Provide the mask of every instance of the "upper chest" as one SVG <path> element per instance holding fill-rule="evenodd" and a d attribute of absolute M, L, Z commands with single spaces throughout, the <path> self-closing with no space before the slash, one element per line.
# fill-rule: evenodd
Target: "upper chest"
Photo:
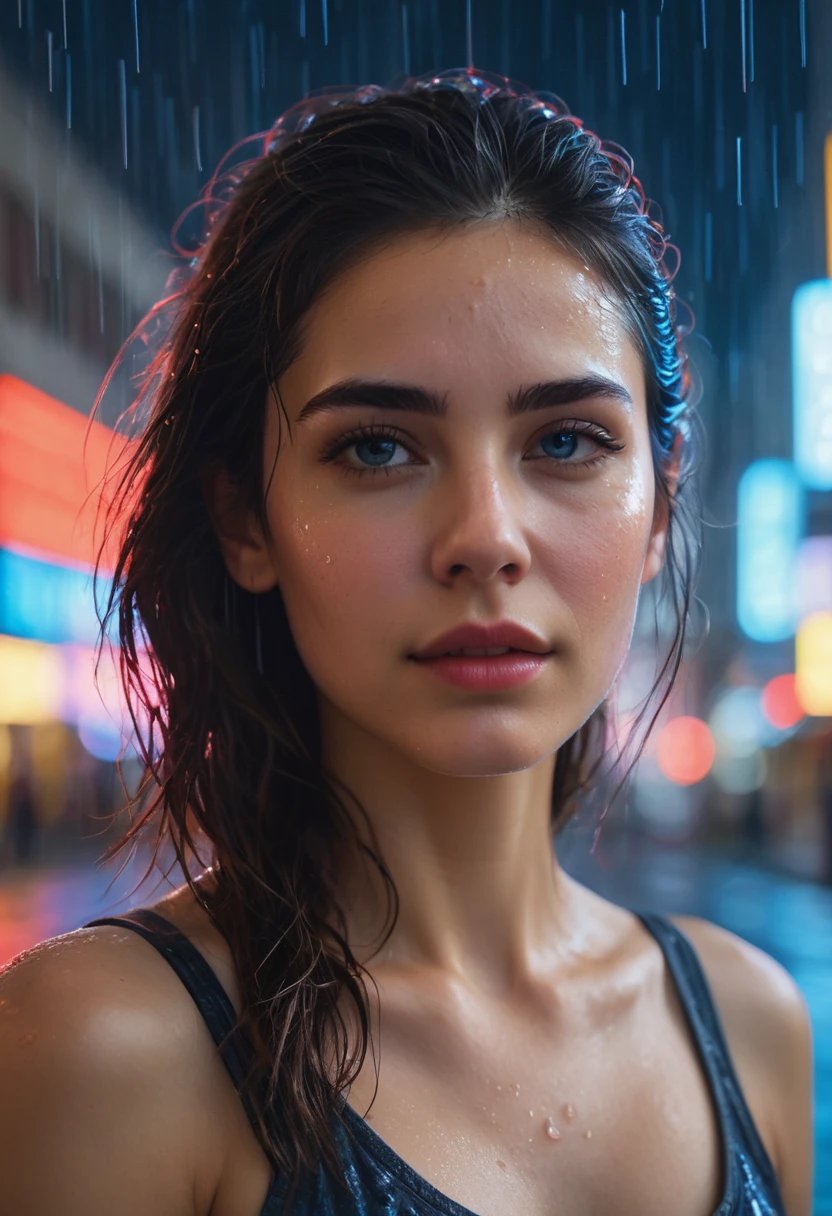
<path fill-rule="evenodd" d="M 497 1001 L 468 1003 L 430 985 L 400 986 L 376 972 L 382 1020 L 373 1019 L 372 1044 L 348 1095 L 350 1105 L 398 1157 L 440 1193 L 480 1216 L 543 1216 L 561 1212 L 594 1214 L 712 1216 L 725 1189 L 722 1134 L 711 1093 L 680 998 L 653 940 L 626 954 L 620 964 L 590 974 L 560 998 L 519 1016 Z M 217 1112 L 224 1121 L 228 1151 L 212 1216 L 259 1216 L 272 1172 L 226 1079 Z M 724 1026 L 741 1087 L 770 1156 L 773 1148 L 774 1103 L 763 1065 L 744 1050 L 744 1036 L 729 1017 Z"/>
<path fill-rule="evenodd" d="M 579 993 L 547 1021 L 470 1013 L 466 1020 L 418 998 L 405 1010 L 388 1000 L 380 1034 L 378 1092 L 373 1065 L 369 1058 L 349 1093 L 349 1103 L 392 1150 L 436 1189 L 479 1216 L 551 1216 L 561 1212 L 594 1214 L 708 1216 L 718 1207 L 725 1186 L 721 1134 L 710 1091 L 678 998 L 657 973 L 638 986 L 619 976 L 618 987 L 582 1000 Z"/>

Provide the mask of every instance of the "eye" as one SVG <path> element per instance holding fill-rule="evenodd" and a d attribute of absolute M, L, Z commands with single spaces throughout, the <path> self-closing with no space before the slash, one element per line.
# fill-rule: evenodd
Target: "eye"
<path fill-rule="evenodd" d="M 383 472 L 388 475 L 398 469 L 408 467 L 416 462 L 408 461 L 393 464 L 392 457 L 397 446 L 409 451 L 408 445 L 394 428 L 376 424 L 368 426 L 360 426 L 337 438 L 325 448 L 321 458 L 324 463 L 336 463 L 347 473 L 361 475 Z M 544 457 L 535 457 L 556 466 L 579 470 L 591 467 L 606 459 L 609 453 L 621 450 L 625 445 L 615 442 L 606 431 L 592 423 L 583 423 L 575 420 L 566 422 L 545 432 L 536 442 L 544 448 Z M 597 454 L 581 460 L 573 459 L 580 450 L 582 442 Z M 351 463 L 339 458 L 351 448 L 355 450 L 355 455 L 364 465 Z"/>
<path fill-rule="evenodd" d="M 324 463 L 336 463 L 347 473 L 353 473 L 361 476 L 367 473 L 385 472 L 388 476 L 393 469 L 404 467 L 412 461 L 396 465 L 389 463 L 392 453 L 397 446 L 405 449 L 406 445 L 394 429 L 386 426 L 373 424 L 369 426 L 360 426 L 337 438 L 325 448 L 321 458 Z M 367 462 L 363 467 L 338 459 L 350 448 L 355 448 L 359 459 Z"/>
<path fill-rule="evenodd" d="M 547 430 L 537 441 L 543 448 L 546 456 L 553 463 L 571 468 L 582 469 L 592 467 L 607 459 L 609 453 L 621 450 L 625 445 L 616 443 L 606 431 L 592 423 L 581 423 L 577 421 L 569 421 L 554 430 Z M 579 460 L 572 459 L 579 450 L 582 442 L 587 443 L 596 454 L 587 459 Z"/>

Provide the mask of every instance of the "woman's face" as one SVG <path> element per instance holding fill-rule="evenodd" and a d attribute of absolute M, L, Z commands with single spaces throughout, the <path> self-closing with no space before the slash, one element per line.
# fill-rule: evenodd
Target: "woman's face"
<path fill-rule="evenodd" d="M 643 367 L 613 302 L 605 300 L 589 268 L 538 233 L 511 222 L 493 222 L 443 236 L 425 233 L 397 238 L 340 276 L 309 312 L 305 351 L 280 379 L 278 389 L 292 426 L 278 445 L 278 408 L 270 401 L 264 453 L 273 547 L 243 555 L 234 575 L 251 590 L 279 584 L 298 651 L 318 690 L 325 750 L 328 730 L 388 747 L 433 772 L 471 776 L 524 770 L 553 754 L 586 720 L 610 690 L 629 648 L 640 586 L 661 569 L 664 521 L 654 521 L 654 477 L 647 421 Z M 533 681 L 507 691 L 476 693 L 447 684 L 409 656 L 455 625 L 509 619 L 532 629 L 554 652 Z M 438 416 L 358 402 L 300 417 L 305 404 L 329 386 L 351 379 L 410 386 L 444 399 L 445 413 Z M 511 416 L 507 405 L 527 385 L 601 377 L 618 390 Z M 349 442 L 334 460 L 326 454 L 360 426 L 385 428 L 384 436 Z"/>

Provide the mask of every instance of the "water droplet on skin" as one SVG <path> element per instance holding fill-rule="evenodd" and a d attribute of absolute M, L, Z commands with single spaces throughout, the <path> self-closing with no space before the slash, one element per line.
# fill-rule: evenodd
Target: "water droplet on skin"
<path fill-rule="evenodd" d="M 24 1046 L 30 1045 L 35 1041 L 37 1037 L 35 1033 L 28 1033 L 19 1037 L 17 1041 L 19 1045 Z"/>
<path fill-rule="evenodd" d="M 326 557 L 326 562 L 328 565 L 331 561 L 331 558 L 328 554 Z"/>
<path fill-rule="evenodd" d="M 587 1129 L 584 1134 L 584 1138 L 588 1140 L 592 1138 L 592 1131 L 588 1129 Z"/>
<path fill-rule="evenodd" d="M 514 1096 L 518 1097 L 520 1093 L 520 1088 L 519 1084 L 515 1084 L 513 1088 Z"/>
<path fill-rule="evenodd" d="M 497 1091 L 500 1092 L 502 1091 L 502 1087 L 501 1085 L 497 1085 Z"/>
<path fill-rule="evenodd" d="M 569 1103 L 563 1104 L 562 1111 L 564 1116 L 568 1121 L 572 1121 L 575 1116 L 575 1108 Z"/>
<path fill-rule="evenodd" d="M 530 1117 L 533 1117 L 533 1110 L 530 1109 L 529 1112 L 528 1111 Z"/>
<path fill-rule="evenodd" d="M 561 1134 L 555 1125 L 552 1117 L 551 1116 L 547 1118 L 545 1125 L 545 1130 L 548 1137 L 553 1140 L 558 1140 L 561 1138 Z"/>
<path fill-rule="evenodd" d="M 507 1167 L 505 1162 L 501 1160 L 497 1160 L 497 1166 L 503 1170 L 506 1170 Z"/>

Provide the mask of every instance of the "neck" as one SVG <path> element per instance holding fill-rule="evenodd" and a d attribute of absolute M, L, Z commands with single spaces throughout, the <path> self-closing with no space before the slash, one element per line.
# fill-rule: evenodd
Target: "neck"
<path fill-rule="evenodd" d="M 343 857 L 337 881 L 339 900 L 347 918 L 347 936 L 356 958 L 371 969 L 437 969 L 464 985 L 492 992 L 512 991 L 548 972 L 567 951 L 568 925 L 576 886 L 557 863 L 551 837 L 551 793 L 555 756 L 528 770 L 493 776 L 462 777 L 431 772 L 410 763 L 392 749 L 343 736 L 326 751 L 326 768 L 350 789 L 368 815 L 366 824 L 359 812 L 353 816 L 361 843 L 378 850 L 400 896 L 397 922 L 385 945 L 378 947 L 387 923 L 387 888 L 374 862 L 359 848 Z"/>

